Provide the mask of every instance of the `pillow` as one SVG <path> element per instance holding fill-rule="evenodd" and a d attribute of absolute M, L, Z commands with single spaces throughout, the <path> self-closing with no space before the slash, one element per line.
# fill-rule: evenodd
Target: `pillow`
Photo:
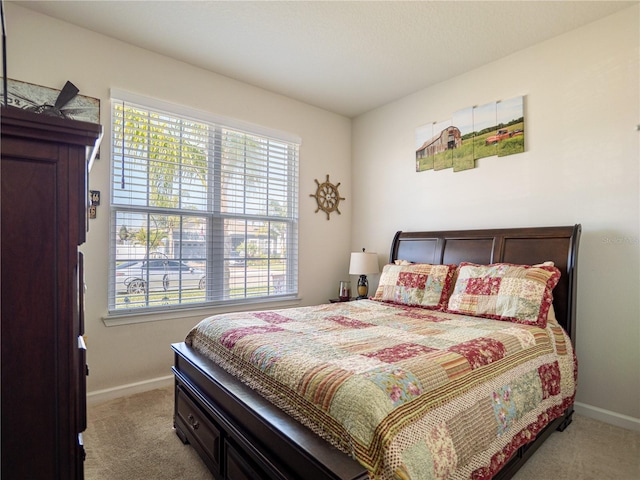
<path fill-rule="evenodd" d="M 403 305 L 418 306 L 430 309 L 445 309 L 452 283 L 452 278 L 457 265 L 436 265 L 415 263 L 403 265 L 388 264 L 384 266 L 376 292 L 372 300 L 390 302 Z"/>
<path fill-rule="evenodd" d="M 544 327 L 546 326 L 548 312 L 553 300 L 552 290 L 559 281 L 560 272 L 555 266 L 547 265 L 530 266 L 501 263 L 489 265 L 479 265 L 462 261 L 459 268 L 457 279 L 447 307 L 449 312 L 501 320 Z"/>
<path fill-rule="evenodd" d="M 545 261 L 545 262 L 538 264 L 533 265 L 534 267 L 549 266 L 555 266 L 555 263 L 552 261 Z"/>
<path fill-rule="evenodd" d="M 398 259 L 397 259 L 394 261 L 395 265 L 409 265 L 413 263 L 406 260 Z"/>

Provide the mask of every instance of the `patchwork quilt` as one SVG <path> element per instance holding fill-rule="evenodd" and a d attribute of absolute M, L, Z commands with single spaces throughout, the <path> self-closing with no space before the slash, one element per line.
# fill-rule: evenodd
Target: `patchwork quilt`
<path fill-rule="evenodd" d="M 202 320 L 188 335 L 185 342 L 214 361 L 329 442 L 358 460 L 368 471 L 371 479 L 390 479 L 491 478 L 520 446 L 534 439 L 537 433 L 573 403 L 576 385 L 576 364 L 570 340 L 550 314 L 546 328 L 367 300 L 288 309 L 222 314 Z"/>

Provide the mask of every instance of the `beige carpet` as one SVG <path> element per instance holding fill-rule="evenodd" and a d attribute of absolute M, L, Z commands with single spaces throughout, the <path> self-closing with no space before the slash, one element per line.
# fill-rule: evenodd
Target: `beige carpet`
<path fill-rule="evenodd" d="M 87 458 L 85 464 L 85 479 L 90 480 L 186 479 L 195 480 L 212 478 L 202 461 L 190 446 L 182 444 L 172 429 L 173 388 L 169 387 L 110 401 L 99 405 L 89 406 L 88 415 L 88 427 L 84 435 Z M 572 424 L 563 432 L 554 432 L 514 478 L 518 480 L 640 480 L 640 434 L 581 416 L 576 415 Z"/>
<path fill-rule="evenodd" d="M 168 387 L 114 400 L 98 405 L 88 407 L 88 425 L 83 435 L 86 453 L 85 468 L 85 479 L 90 480 L 186 479 L 193 480 L 209 479 L 213 478 L 191 445 L 183 445 L 173 430 L 173 387 Z"/>

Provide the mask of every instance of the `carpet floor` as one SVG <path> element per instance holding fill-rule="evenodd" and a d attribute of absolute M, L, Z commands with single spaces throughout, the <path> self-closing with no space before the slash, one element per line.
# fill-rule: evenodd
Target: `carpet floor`
<path fill-rule="evenodd" d="M 88 409 L 88 425 L 83 437 L 87 454 L 85 465 L 85 479 L 90 480 L 127 480 L 212 479 L 211 475 L 193 448 L 182 444 L 172 429 L 173 400 L 173 386 L 112 400 L 98 405 L 90 405 Z M 640 433 L 620 428 L 575 414 L 573 422 L 564 432 L 554 432 L 517 474 L 513 480 L 640 480 Z"/>

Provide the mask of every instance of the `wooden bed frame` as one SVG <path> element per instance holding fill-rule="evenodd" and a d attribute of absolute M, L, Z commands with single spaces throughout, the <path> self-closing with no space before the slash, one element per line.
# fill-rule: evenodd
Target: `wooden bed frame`
<path fill-rule="evenodd" d="M 216 479 L 235 480 L 277 479 L 298 480 L 363 480 L 368 478 L 366 470 L 356 461 L 333 447 L 212 362 L 183 343 L 172 344 L 175 355 L 175 396 L 174 427 L 179 438 L 195 448 Z M 552 260 L 563 274 L 554 291 L 554 306 L 557 318 L 575 343 L 577 256 L 581 226 L 569 226 L 433 232 L 397 232 L 392 243 L 389 260 L 404 259 L 412 262 L 458 264 L 463 261 L 485 264 L 504 262 L 516 264 L 534 264 Z M 533 442 L 521 447 L 495 478 L 511 478 L 549 435 L 556 430 L 564 430 L 571 422 L 573 409 L 571 405 L 563 416 L 550 423 Z"/>

